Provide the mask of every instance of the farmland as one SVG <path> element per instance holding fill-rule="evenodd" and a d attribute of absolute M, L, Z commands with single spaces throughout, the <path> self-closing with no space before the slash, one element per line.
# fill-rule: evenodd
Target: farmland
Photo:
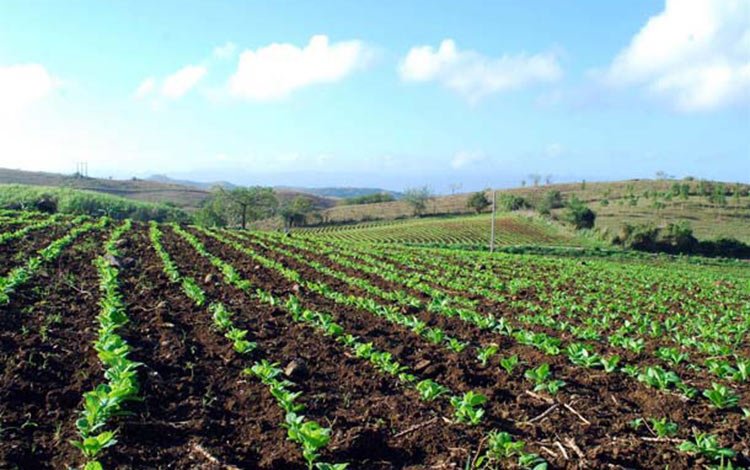
<path fill-rule="evenodd" d="M 332 225 L 319 227 L 295 229 L 302 234 L 313 234 L 326 239 L 348 241 L 461 245 L 488 245 L 491 219 L 489 215 L 454 217 L 435 217 L 420 219 L 406 219 L 391 221 L 377 221 L 348 225 Z M 562 224 L 555 224 L 536 218 L 508 214 L 496 216 L 496 244 L 501 245 L 533 245 L 568 246 L 584 246 L 596 244 L 562 228 Z"/>
<path fill-rule="evenodd" d="M 750 269 L 741 266 L 730 272 L 676 261 L 658 265 L 597 259 L 486 253 L 370 242 L 385 240 L 398 225 L 367 227 L 371 237 L 334 236 L 347 230 L 307 233 L 243 232 L 169 224 L 2 212 L 0 224 L 0 468 L 207 469 L 425 469 L 430 468 L 629 469 L 746 468 L 750 463 Z M 558 239 L 541 224 L 527 243 Z"/>

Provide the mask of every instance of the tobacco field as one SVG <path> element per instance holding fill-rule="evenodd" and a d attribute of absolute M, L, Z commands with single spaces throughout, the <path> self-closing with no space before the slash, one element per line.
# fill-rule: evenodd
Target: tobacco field
<path fill-rule="evenodd" d="M 187 226 L 5 211 L 0 214 L 0 469 L 255 469 L 378 470 L 401 469 L 750 469 L 750 273 L 698 265 L 473 252 L 358 241 L 315 234 L 234 231 Z"/>

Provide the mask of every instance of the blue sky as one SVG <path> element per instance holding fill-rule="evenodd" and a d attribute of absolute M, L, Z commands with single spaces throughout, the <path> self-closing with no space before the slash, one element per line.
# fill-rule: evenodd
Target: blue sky
<path fill-rule="evenodd" d="M 750 183 L 750 2 L 743 0 L 688 0 L 627 2 L 409 1 L 267 1 L 9 1 L 0 2 L 0 104 L 0 167 L 72 172 L 78 160 L 88 161 L 90 175 L 126 177 L 160 173 L 206 181 L 220 179 L 247 184 L 379 186 L 394 189 L 426 184 L 443 193 L 450 184 L 462 184 L 464 190 L 518 185 L 530 173 L 549 175 L 556 181 L 620 179 L 653 176 L 655 171 Z"/>

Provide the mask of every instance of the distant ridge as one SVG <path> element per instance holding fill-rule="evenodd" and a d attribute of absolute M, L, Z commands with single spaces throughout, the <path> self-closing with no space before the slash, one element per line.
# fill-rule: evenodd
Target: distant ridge
<path fill-rule="evenodd" d="M 277 185 L 272 187 L 276 190 L 310 194 L 321 197 L 341 199 L 376 194 L 385 193 L 393 195 L 396 199 L 400 198 L 401 193 L 380 188 L 356 187 L 324 187 L 320 188 Z M 203 190 L 210 190 L 217 185 L 229 189 L 235 188 L 240 186 L 226 181 L 206 182 L 199 182 L 188 180 L 170 178 L 166 175 L 162 174 L 156 174 L 145 179 L 151 181 L 168 184 L 174 184 L 197 188 Z"/>
<path fill-rule="evenodd" d="M 175 184 L 192 187 L 204 190 L 209 190 L 216 186 L 220 186 L 229 189 L 237 188 L 238 186 L 226 181 L 208 182 L 199 182 L 188 180 L 174 179 L 162 174 L 154 175 L 150 176 L 145 180 L 168 184 Z"/>
<path fill-rule="evenodd" d="M 275 186 L 274 189 L 292 191 L 311 194 L 323 197 L 342 198 L 347 198 L 386 193 L 391 195 L 398 199 L 403 195 L 399 192 L 378 188 L 343 187 L 332 187 L 314 188 L 302 187 L 280 186 Z"/>

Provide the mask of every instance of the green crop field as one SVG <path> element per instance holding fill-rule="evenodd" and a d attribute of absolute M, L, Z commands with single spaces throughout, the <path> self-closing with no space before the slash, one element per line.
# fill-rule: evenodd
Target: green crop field
<path fill-rule="evenodd" d="M 471 231 L 458 235 L 452 223 L 486 225 L 487 216 L 456 220 L 434 220 L 286 235 L 103 218 L 0 212 L 0 430 L 0 467 L 12 469 L 225 468 L 314 470 L 464 467 L 467 460 L 482 459 L 488 469 L 557 469 L 604 468 L 614 459 L 624 468 L 694 469 L 706 464 L 745 468 L 750 457 L 750 266 L 746 263 L 706 265 L 665 258 L 651 261 L 480 252 L 393 244 L 407 232 L 414 241 L 474 239 Z M 564 240 L 537 222 L 513 217 L 499 218 L 517 242 Z"/>
<path fill-rule="evenodd" d="M 326 239 L 386 243 L 452 244 L 469 245 L 489 245 L 491 229 L 491 219 L 488 214 L 454 217 L 434 217 L 388 221 L 366 222 L 357 224 L 294 229 L 295 233 L 314 234 Z M 497 214 L 496 219 L 496 244 L 500 246 L 505 245 L 589 246 L 596 245 L 596 242 L 589 240 L 558 224 L 552 223 L 538 218 L 507 214 Z"/>

